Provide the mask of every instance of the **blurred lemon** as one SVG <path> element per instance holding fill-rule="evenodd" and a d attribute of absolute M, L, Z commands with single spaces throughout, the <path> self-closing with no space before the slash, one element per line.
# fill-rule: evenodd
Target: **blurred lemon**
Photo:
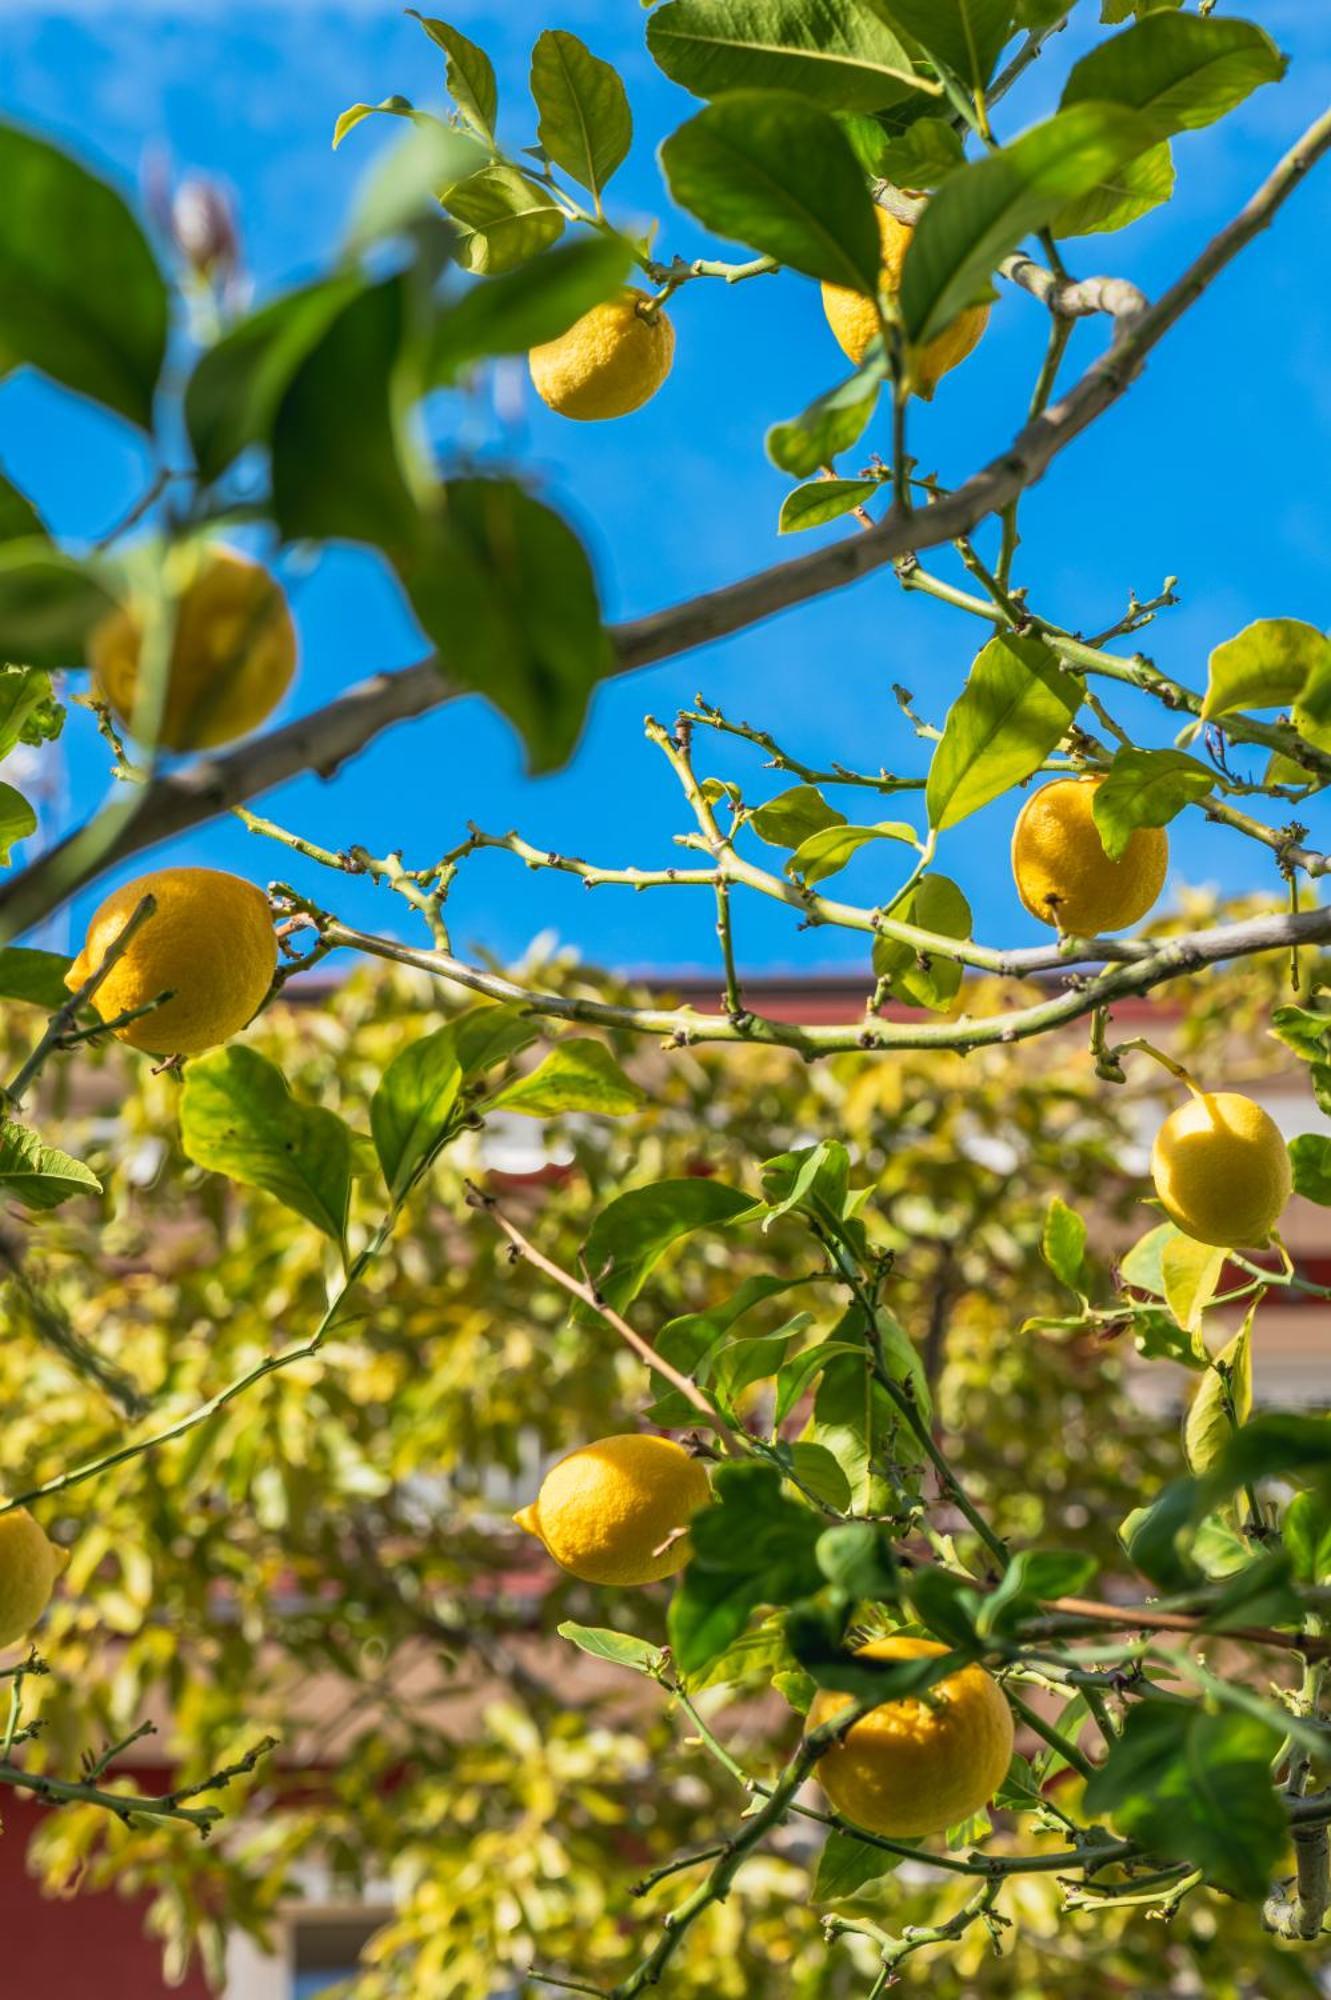
<path fill-rule="evenodd" d="M 987 325 L 990 308 L 985 305 L 964 309 L 942 332 L 914 352 L 911 358 L 913 390 L 925 400 L 931 400 L 942 377 L 974 351 Z M 824 283 L 821 288 L 823 307 L 829 325 L 844 353 L 858 365 L 881 329 L 874 301 L 852 289 Z M 875 208 L 882 245 L 880 290 L 887 301 L 896 298 L 900 287 L 903 262 L 915 230 L 879 207 Z"/>

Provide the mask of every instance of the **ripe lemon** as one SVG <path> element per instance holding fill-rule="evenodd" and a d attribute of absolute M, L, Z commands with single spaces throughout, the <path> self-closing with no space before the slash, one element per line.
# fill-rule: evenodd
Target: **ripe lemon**
<path fill-rule="evenodd" d="M 1166 1119 L 1155 1137 L 1151 1158 L 1151 1173 L 1158 1196 L 1171 1220 L 1190 1237 L 1207 1244 L 1237 1249 L 1266 1243 L 1292 1192 L 1292 1172 L 1286 1144 L 1277 1125 L 1260 1105 L 1240 1093 L 1220 1092 L 1192 1096 Z"/>
<path fill-rule="evenodd" d="M 1168 866 L 1168 840 L 1163 828 L 1138 828 L 1132 833 L 1122 857 L 1115 861 L 1106 854 L 1093 814 L 1093 802 L 1100 780 L 1059 779 L 1037 790 L 1027 799 L 1015 824 L 1012 845 L 1013 874 L 1022 903 L 1032 915 L 1072 936 L 1092 937 L 1131 926 L 1147 913 L 1161 892 Z"/>
<path fill-rule="evenodd" d="M 912 353 L 912 388 L 925 400 L 931 400 L 942 377 L 967 357 L 977 345 L 987 325 L 990 308 L 986 305 L 964 309 L 940 334 Z M 855 290 L 824 283 L 821 288 L 824 312 L 834 335 L 846 356 L 858 365 L 881 328 L 873 302 Z M 914 233 L 912 225 L 904 224 L 879 206 L 876 211 L 883 251 L 880 286 L 885 299 L 892 300 L 898 293 L 905 254 Z"/>
<path fill-rule="evenodd" d="M 8 1646 L 25 1635 L 39 1621 L 49 1602 L 56 1582 L 69 1562 L 68 1554 L 53 1544 L 25 1508 L 17 1508 L 0 1516 L 0 1647 Z"/>
<path fill-rule="evenodd" d="M 671 369 L 675 343 L 674 328 L 662 310 L 647 314 L 648 294 L 628 287 L 618 297 L 594 307 L 554 341 L 533 347 L 529 355 L 530 374 L 538 395 L 554 412 L 578 420 L 602 420 L 623 416 L 640 408 L 658 391 Z"/>
<path fill-rule="evenodd" d="M 75 991 L 96 969 L 147 894 L 156 904 L 98 989 L 92 1002 L 104 1021 L 146 1004 L 168 990 L 174 996 L 140 1019 L 115 1030 L 118 1037 L 137 1048 L 163 1056 L 197 1054 L 227 1040 L 251 1019 L 266 995 L 276 966 L 277 946 L 266 898 L 256 886 L 234 875 L 206 868 L 182 867 L 154 871 L 111 892 L 92 917 L 83 947 L 66 975 L 66 986 Z"/>
<path fill-rule="evenodd" d="M 989 1802 L 1005 1776 L 1012 1757 L 1014 1730 L 1010 1711 L 998 1684 L 982 1667 L 970 1663 L 915 1696 L 889 1701 L 865 1714 L 817 1763 L 817 1776 L 834 1808 L 852 1823 L 886 1836 L 909 1838 L 938 1832 L 968 1818 Z M 895 1635 L 870 1641 L 858 1650 L 863 1656 L 880 1660 L 906 1660 L 944 1653 L 947 1648 L 924 1639 Z M 852 1696 L 821 1690 L 810 1708 L 806 1727 L 811 1732 L 851 1704 Z"/>
<path fill-rule="evenodd" d="M 645 1434 L 619 1434 L 575 1450 L 548 1471 L 536 1501 L 513 1517 L 519 1526 L 538 1538 L 561 1566 L 583 1580 L 602 1584 L 635 1585 L 654 1581 L 676 1573 L 688 1561 L 688 1540 L 679 1532 L 711 1498 L 706 1469 L 673 1440 Z"/>
<path fill-rule="evenodd" d="M 283 589 L 264 567 L 223 546 L 212 545 L 173 551 L 173 561 L 185 570 L 177 597 L 174 636 L 158 740 L 170 750 L 185 751 L 225 744 L 259 727 L 289 687 L 296 666 L 296 634 Z M 88 655 L 96 689 L 126 727 L 133 723 L 144 635 L 144 617 L 132 606 L 122 606 L 101 622 L 90 636 Z"/>

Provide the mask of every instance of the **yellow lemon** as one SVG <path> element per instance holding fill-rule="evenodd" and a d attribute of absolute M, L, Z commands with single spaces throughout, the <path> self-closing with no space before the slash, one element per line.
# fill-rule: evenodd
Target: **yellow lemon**
<path fill-rule="evenodd" d="M 1168 840 L 1163 828 L 1138 828 L 1130 835 L 1124 854 L 1115 861 L 1106 854 L 1093 814 L 1093 802 L 1100 780 L 1058 779 L 1030 795 L 1017 818 L 1012 841 L 1012 868 L 1021 902 L 1032 915 L 1072 936 L 1093 937 L 1133 925 L 1148 912 L 1160 893 L 1168 868 Z"/>
<path fill-rule="evenodd" d="M 835 1809 L 854 1824 L 889 1837 L 910 1838 L 938 1832 L 971 1816 L 990 1801 L 1006 1774 L 1012 1757 L 1014 1731 L 1010 1709 L 996 1681 L 979 1665 L 969 1664 L 930 1686 L 920 1696 L 888 1701 L 861 1718 L 817 1763 L 817 1777 Z M 871 1641 L 858 1650 L 863 1656 L 880 1660 L 907 1660 L 944 1653 L 947 1648 L 924 1639 L 895 1635 Z M 806 1725 L 809 1732 L 830 1721 L 853 1701 L 846 1693 L 820 1691 L 810 1709 Z"/>
<path fill-rule="evenodd" d="M 256 886 L 234 875 L 206 868 L 182 867 L 154 871 L 111 892 L 92 917 L 82 950 L 66 974 L 66 985 L 74 991 L 91 976 L 145 897 L 151 894 L 155 905 L 94 995 L 93 1005 L 106 1021 L 170 992 L 172 997 L 140 1019 L 115 1030 L 130 1045 L 161 1056 L 197 1054 L 227 1040 L 251 1019 L 266 995 L 276 966 L 277 944 L 266 899 Z"/>
<path fill-rule="evenodd" d="M 657 392 L 671 370 L 675 341 L 674 329 L 662 310 L 647 314 L 648 294 L 628 287 L 618 297 L 594 307 L 555 340 L 533 348 L 529 355 L 530 374 L 538 395 L 555 412 L 577 420 L 601 420 L 623 416 L 640 408 Z"/>
<path fill-rule="evenodd" d="M 925 400 L 931 400 L 942 377 L 967 357 L 977 345 L 989 320 L 988 305 L 964 309 L 943 331 L 912 355 L 913 388 Z M 858 365 L 880 329 L 874 302 L 855 290 L 824 283 L 821 288 L 824 311 L 833 334 L 846 355 Z M 876 212 L 882 243 L 881 292 L 890 301 L 899 291 L 903 261 L 913 235 L 913 226 L 899 221 L 880 206 Z"/>
<path fill-rule="evenodd" d="M 1151 1171 L 1156 1193 L 1172 1221 L 1186 1234 L 1203 1243 L 1237 1249 L 1266 1243 L 1293 1190 L 1289 1154 L 1278 1126 L 1260 1105 L 1240 1093 L 1221 1092 L 1193 1095 L 1167 1118 L 1155 1137 L 1151 1158 Z"/>
<path fill-rule="evenodd" d="M 174 559 L 185 567 L 185 578 L 177 598 L 173 644 L 158 738 L 168 749 L 184 751 L 224 744 L 255 729 L 267 718 L 289 686 L 296 666 L 296 634 L 283 590 L 267 569 L 227 548 L 215 545 L 174 552 Z M 96 689 L 124 725 L 132 724 L 139 683 L 145 621 L 137 609 L 124 605 L 101 622 L 90 636 L 88 654 Z"/>
<path fill-rule="evenodd" d="M 0 1516 L 0 1647 L 6 1647 L 26 1635 L 44 1614 L 56 1582 L 69 1562 L 68 1554 L 53 1544 L 25 1508 L 16 1508 Z"/>
<path fill-rule="evenodd" d="M 513 1517 L 520 1526 L 538 1538 L 561 1566 L 583 1580 L 603 1584 L 632 1585 L 648 1583 L 675 1573 L 688 1561 L 688 1544 L 681 1531 L 711 1497 L 705 1468 L 673 1440 L 646 1434 L 619 1434 L 574 1450 L 547 1473 L 536 1501 Z"/>

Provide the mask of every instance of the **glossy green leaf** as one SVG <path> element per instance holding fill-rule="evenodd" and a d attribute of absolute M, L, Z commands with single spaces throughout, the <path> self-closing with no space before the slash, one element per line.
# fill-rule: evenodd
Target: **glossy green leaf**
<path fill-rule="evenodd" d="M 1087 1228 L 1084 1219 L 1058 1196 L 1053 1196 L 1047 1210 L 1042 1235 L 1041 1250 L 1045 1262 L 1061 1282 L 1076 1292 L 1080 1292 L 1087 1238 Z"/>
<path fill-rule="evenodd" d="M 1085 1809 L 1093 1817 L 1107 1815 L 1122 1835 L 1140 1840 L 1149 1851 L 1178 1859 L 1203 1870 L 1209 1880 L 1232 1895 L 1260 1901 L 1287 1842 L 1285 1814 L 1273 1788 L 1271 1765 L 1280 1745 L 1279 1731 L 1251 1716 L 1233 1712 L 1211 1713 L 1200 1705 L 1150 1697 L 1130 1706 L 1122 1733 L 1086 1786 Z"/>
<path fill-rule="evenodd" d="M 611 1306 L 621 1311 L 638 1293 L 658 1261 L 671 1245 L 700 1228 L 722 1227 L 753 1206 L 751 1200 L 740 1191 L 708 1178 L 665 1179 L 621 1194 L 600 1211 L 583 1246 L 582 1259 L 590 1281 Z"/>
<path fill-rule="evenodd" d="M 1013 0 L 877 0 L 876 10 L 906 37 L 915 40 L 923 50 L 972 90 L 986 85 L 1013 30 L 1014 14 Z"/>
<path fill-rule="evenodd" d="M 86 642 L 91 629 L 115 608 L 115 600 L 96 563 L 69 556 L 42 537 L 15 540 L 0 544 L 0 659 L 17 661 L 45 671 L 85 664 Z"/>
<path fill-rule="evenodd" d="M 793 489 L 783 500 L 779 520 L 779 532 L 786 534 L 821 526 L 866 505 L 883 491 L 881 483 L 867 479 L 824 479 L 814 480 Z"/>
<path fill-rule="evenodd" d="M 874 412 L 887 371 L 881 342 L 876 342 L 856 373 L 818 398 L 797 417 L 770 427 L 765 440 L 767 453 L 775 465 L 795 478 L 806 479 L 857 442 Z"/>
<path fill-rule="evenodd" d="M 538 773 L 559 767 L 576 747 L 593 687 L 611 670 L 615 658 L 601 619 L 596 584 L 582 543 L 561 517 L 510 480 L 471 478 L 452 481 L 444 491 L 442 511 L 426 525 L 419 549 L 398 568 L 420 622 L 438 650 L 441 670 L 452 680 L 483 695 L 513 723 L 524 739 L 531 771 Z"/>
<path fill-rule="evenodd" d="M 396 1201 L 452 1132 L 452 1119 L 464 1078 L 458 1053 L 456 1023 L 450 1024 L 407 1045 L 385 1069 L 371 1103 L 371 1131 L 385 1182 Z"/>
<path fill-rule="evenodd" d="M 1083 1595 L 1097 1571 L 1095 1556 L 1068 1550 L 1023 1550 L 1014 1556 L 997 1588 L 985 1597 L 976 1618 L 976 1629 L 983 1637 L 1013 1633 L 1025 1618 L 1038 1615 L 1046 1603 L 1058 1597 Z"/>
<path fill-rule="evenodd" d="M 873 1846 L 852 1834 L 834 1830 L 828 1835 L 819 1859 L 813 1886 L 813 1900 L 817 1903 L 836 1901 L 856 1894 L 870 1883 L 878 1880 L 901 1865 L 901 1857 L 881 1847 Z"/>
<path fill-rule="evenodd" d="M 1289 1147 L 1295 1192 L 1323 1206 L 1331 1206 L 1331 1139 L 1323 1134 L 1302 1134 L 1291 1140 Z"/>
<path fill-rule="evenodd" d="M 60 954 L 38 949 L 19 946 L 0 947 L 0 999 L 30 1003 L 52 1012 L 56 1011 L 71 997 L 64 978 L 73 960 Z"/>
<path fill-rule="evenodd" d="M 589 1113 L 606 1116 L 622 1116 L 638 1108 L 644 1101 L 644 1092 L 625 1074 L 603 1043 L 589 1038 L 568 1038 L 558 1043 L 535 1070 L 509 1084 L 488 1102 L 488 1108 L 539 1118 L 552 1118 L 571 1113 Z"/>
<path fill-rule="evenodd" d="M 965 969 L 958 961 L 933 953 L 925 955 L 911 945 L 881 933 L 874 937 L 872 961 L 876 978 L 888 980 L 893 996 L 908 1004 L 943 1012 L 950 1006 L 962 984 Z M 903 900 L 892 906 L 892 917 L 947 938 L 970 939 L 973 929 L 973 916 L 969 902 L 957 884 L 945 875 L 927 872 Z"/>
<path fill-rule="evenodd" d="M 1175 172 L 1169 141 L 1162 141 L 1114 169 L 1097 187 L 1060 210 L 1051 225 L 1054 236 L 1064 238 L 1118 231 L 1169 200 L 1174 192 Z"/>
<path fill-rule="evenodd" d="M 539 114 L 538 139 L 549 159 L 598 200 L 607 183 L 627 155 L 632 141 L 632 117 L 623 82 L 612 65 L 593 55 L 577 36 L 562 30 L 547 30 L 538 37 L 532 53 L 530 84 Z"/>
<path fill-rule="evenodd" d="M 1049 224 L 1071 202 L 1099 187 L 1128 159 L 1146 150 L 1156 135 L 1133 113 L 1113 104 L 1085 104 L 1062 111 L 998 151 L 966 164 L 943 181 L 918 222 L 903 265 L 899 303 L 906 337 L 915 344 L 930 340 L 982 294 L 995 267 L 1031 233 Z"/>
<path fill-rule="evenodd" d="M 448 187 L 440 198 L 446 211 L 464 228 L 457 255 L 463 267 L 476 273 L 491 275 L 509 271 L 548 248 L 563 233 L 564 214 L 546 191 L 513 166 L 500 163 L 485 166 Z"/>
<path fill-rule="evenodd" d="M 341 1118 L 324 1107 L 304 1104 L 293 1098 L 281 1070 L 253 1049 L 232 1045 L 189 1062 L 180 1098 L 181 1141 L 185 1152 L 197 1165 L 270 1193 L 341 1245 L 345 1242 L 352 1168 L 352 1133 Z"/>
<path fill-rule="evenodd" d="M 921 90 L 940 95 L 939 85 L 916 72 L 906 47 L 872 9 L 858 0 L 821 0 L 813 7 L 804 0 L 669 0 L 650 14 L 647 31 L 648 49 L 667 76 L 702 98 L 748 88 L 796 91 L 810 102 L 845 111 L 874 111 Z"/>
<path fill-rule="evenodd" d="M 915 829 L 905 822 L 884 822 L 869 826 L 835 825 L 821 829 L 808 837 L 786 863 L 786 873 L 802 880 L 810 887 L 840 871 L 865 844 L 885 839 L 918 846 Z"/>
<path fill-rule="evenodd" d="M 713 1477 L 715 1503 L 694 1516 L 689 1529 L 693 1555 L 669 1607 L 668 1626 L 671 1648 L 680 1671 L 687 1675 L 701 1671 L 733 1642 L 758 1604 L 787 1604 L 817 1589 L 822 1579 L 813 1552 L 823 1524 L 820 1515 L 785 1496 L 778 1471 L 766 1465 L 734 1462 L 719 1467 Z"/>
<path fill-rule="evenodd" d="M 407 9 L 446 56 L 446 87 L 464 120 L 483 139 L 492 142 L 498 106 L 498 94 L 493 66 L 485 53 L 457 29 L 437 18 L 425 16 L 413 9 Z"/>
<path fill-rule="evenodd" d="M 50 1210 L 75 1195 L 101 1192 L 101 1183 L 87 1166 L 57 1148 L 45 1145 L 34 1131 L 10 1119 L 0 1117 L 0 1191 L 30 1210 Z"/>
<path fill-rule="evenodd" d="M 1095 47 L 1072 67 L 1061 99 L 1064 106 L 1087 102 L 1120 104 L 1144 117 L 1156 138 L 1207 125 L 1226 114 L 1261 84 L 1280 80 L 1286 61 L 1264 30 L 1246 21 L 1190 14 L 1157 12 Z"/>
<path fill-rule="evenodd" d="M 809 276 L 876 296 L 881 264 L 880 235 L 864 176 L 844 132 L 831 115 L 790 92 L 772 90 L 736 91 L 709 105 L 667 139 L 660 153 L 674 199 L 716 234 L 750 246 Z"/>
<path fill-rule="evenodd" d="M 26 798 L 12 785 L 0 781 L 0 868 L 10 865 L 13 847 L 34 833 L 38 827 L 36 813 Z"/>
<path fill-rule="evenodd" d="M 1166 826 L 1188 804 L 1210 795 L 1216 780 L 1215 772 L 1194 758 L 1179 750 L 1122 748 L 1116 752 L 1108 774 L 1095 791 L 1092 813 L 1105 850 L 1111 859 L 1120 860 L 1137 828 Z"/>
<path fill-rule="evenodd" d="M 470 364 L 491 356 L 522 353 L 558 337 L 593 307 L 616 294 L 629 274 L 631 249 L 621 237 L 599 234 L 548 250 L 518 268 L 475 284 L 440 317 L 433 339 L 430 370 L 432 380 L 449 381 Z"/>
<path fill-rule="evenodd" d="M 605 1628 L 588 1627 L 566 1620 L 557 1627 L 558 1634 L 587 1655 L 649 1675 L 655 1674 L 667 1658 L 663 1651 L 634 1636 Z"/>
<path fill-rule="evenodd" d="M 809 784 L 800 784 L 789 788 L 753 812 L 749 821 L 755 833 L 771 846 L 796 849 L 814 833 L 845 823 L 844 816 L 829 804 L 817 788 Z"/>
<path fill-rule="evenodd" d="M 962 692 L 949 712 L 930 765 L 925 795 L 930 824 L 941 832 L 1032 775 L 1063 738 L 1081 703 L 1081 690 L 1042 639 L 1002 633 L 990 641 L 977 656 Z"/>
<path fill-rule="evenodd" d="M 168 324 L 168 290 L 141 229 L 119 194 L 63 151 L 11 125 L 0 125 L 0 342 L 0 347 L 68 388 L 110 408 L 145 430 L 151 429 L 156 388 L 165 355 Z"/>

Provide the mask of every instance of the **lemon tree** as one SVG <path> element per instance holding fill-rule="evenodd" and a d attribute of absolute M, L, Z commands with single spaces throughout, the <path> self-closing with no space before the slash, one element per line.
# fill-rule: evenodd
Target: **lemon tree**
<path fill-rule="evenodd" d="M 1073 1990 L 1307 1991 L 1323 1975 L 1328 1911 L 1331 1418 L 1255 1406 L 1253 1358 L 1268 1301 L 1329 1296 L 1280 1239 L 1291 1197 L 1331 1207 L 1331 1140 L 1283 1132 L 1224 1072 L 1237 1028 L 1322 1111 L 1331 1106 L 1328 860 L 1312 831 L 1331 770 L 1331 639 L 1304 619 L 1259 618 L 1179 679 L 1134 644 L 1177 594 L 1055 618 L 1022 497 L 1131 385 L 1156 348 L 1331 149 L 1331 112 L 1315 120 L 1154 302 L 1122 275 L 1084 276 L 1082 237 L 1112 239 L 1169 196 L 1194 134 L 1286 72 L 1262 25 L 1203 9 L 1116 6 L 1060 74 L 1053 37 L 1073 8 L 1026 1 L 666 0 L 644 19 L 649 56 L 698 103 L 660 143 L 665 228 L 616 212 L 614 178 L 636 137 L 623 79 L 574 34 L 542 33 L 518 115 L 484 51 L 450 22 L 423 18 L 422 61 L 449 104 L 351 103 L 331 136 L 349 157 L 367 118 L 399 120 L 403 142 L 359 183 L 336 266 L 250 307 L 219 281 L 235 243 L 218 200 L 166 266 L 120 192 L 37 134 L 0 126 L 0 349 L 190 463 L 154 481 L 101 548 L 65 547 L 16 487 L 0 489 L 0 754 L 51 740 L 71 699 L 91 703 L 106 743 L 113 797 L 44 851 L 19 786 L 0 787 L 0 989 L 14 1010 L 0 1123 L 0 1183 L 24 1234 L 0 1233 L 12 1317 L 0 1607 L 10 1705 L 0 1779 L 52 1807 L 33 1856 L 47 1884 L 149 1882 L 172 1978 L 197 1950 L 219 1975 L 228 1924 L 261 1931 L 309 1860 L 346 1882 L 391 1875 L 398 1904 L 367 1952 L 356 2000 L 537 1990 L 877 1996 L 906 1979 L 952 1992 L 1056 1990 L 1037 1943 L 1056 1929 Z M 571 759 L 597 686 L 884 571 L 983 635 L 950 707 L 899 696 L 907 756 L 810 765 L 792 712 L 741 723 L 706 699 L 645 733 L 678 787 L 682 853 L 672 865 L 563 855 L 541 835 L 462 826 L 439 858 L 323 841 L 251 809 L 260 796 L 467 692 L 496 705 L 541 773 Z M 520 470 L 478 469 L 421 418 L 501 356 L 525 356 L 536 394 L 570 419 L 626 422 L 671 379 L 699 286 L 752 284 L 826 318 L 852 369 L 766 421 L 784 532 L 833 531 L 808 554 L 615 626 L 577 532 Z M 506 972 L 450 934 L 449 891 L 481 852 L 602 887 L 699 895 L 716 914 L 719 1004 L 681 1007 L 555 963 Z M 368 548 L 431 648 L 426 659 L 267 729 L 298 671 L 282 551 L 347 541 Z M 734 912 L 751 895 L 859 939 L 864 1009 L 849 1023 L 766 1015 L 741 976 Z M 928 470 L 913 452 L 917 403 L 990 366 L 996 315 L 1022 313 L 1046 335 L 1033 382 L 991 363 L 1012 440 L 992 461 Z M 250 1805 L 296 1695 L 324 1681 L 368 1727 L 316 1805 Z M 1185 812 L 1254 845 L 1270 892 L 1213 906 L 1169 883 L 1169 827 Z M 1011 827 L 1014 892 L 1053 936 L 1005 943 L 947 870 L 985 808 Z M 525 1117 L 571 1151 L 573 1185 L 532 1202 L 493 1172 L 489 1133 Z M 254 880 L 134 857 L 227 811 L 268 844 Z M 454 1692 L 475 1669 L 502 1695 L 464 1742 L 394 1685 L 426 1651 Z M 174 1716 L 177 1789 L 140 1797 L 114 1773 L 155 1696 Z M 1116 1348 L 1187 1386 L 1183 1450 L 1126 1396 Z M 336 952 L 374 963 L 309 1029 L 285 982 Z M 73 961 L 32 945 L 32 929 L 104 875 L 115 880 Z M 1163 988 L 1180 1012 L 1170 1048 L 1121 1034 L 1114 1009 Z M 348 875 L 380 885 L 401 922 L 361 931 L 339 907 Z M 1157 1134 L 1148 1175 L 1132 1169 L 1129 1115 L 1145 1099 Z M 165 360 L 175 292 L 206 299 Z M 227 1816 L 226 1859 L 201 1863 L 193 1836 Z M 591 1715 L 610 1667 L 626 1676 L 611 1723 Z M 853 903 L 834 879 L 853 864 L 876 893 Z M 1044 94 L 1033 123 L 1012 112 L 1021 80 Z"/>

